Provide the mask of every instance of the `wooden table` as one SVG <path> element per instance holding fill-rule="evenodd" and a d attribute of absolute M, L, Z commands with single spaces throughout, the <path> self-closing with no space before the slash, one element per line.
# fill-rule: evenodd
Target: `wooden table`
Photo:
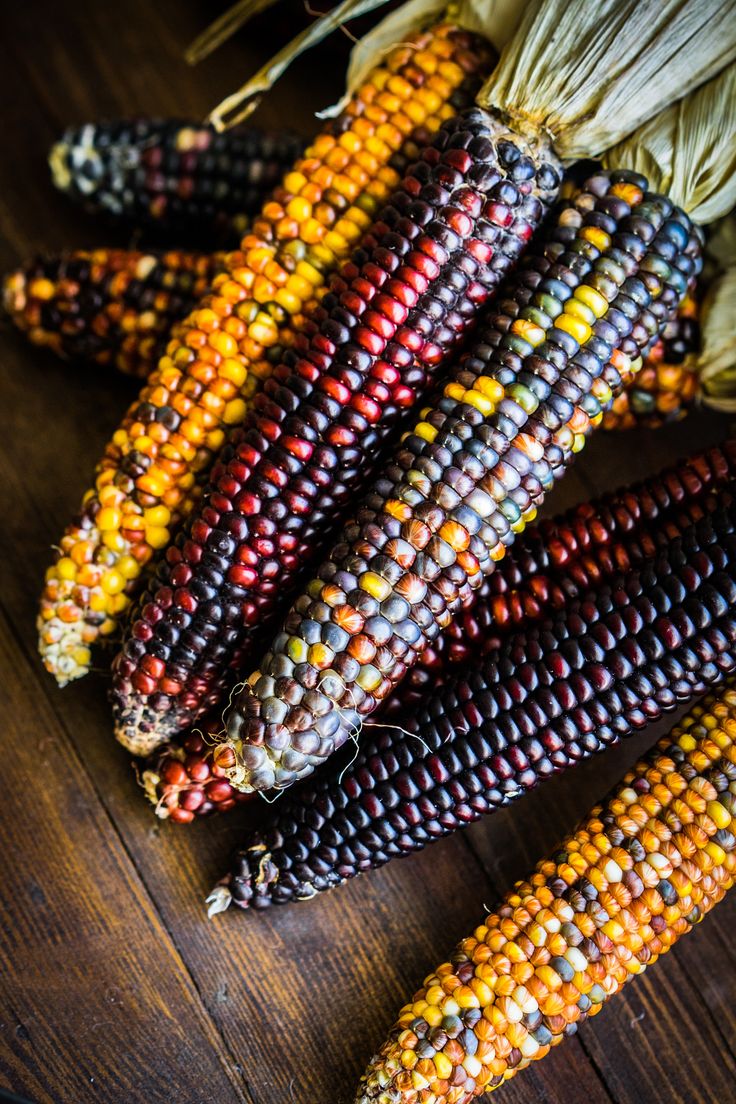
<path fill-rule="evenodd" d="M 238 814 L 184 829 L 159 823 L 144 800 L 125 753 L 112 741 L 104 672 L 60 692 L 42 669 L 35 649 L 35 606 L 50 547 L 78 502 L 96 458 L 135 389 L 123 378 L 58 362 L 7 331 L 1 339 L 0 517 L 3 531 L 2 622 L 2 749 L 0 973 L 0 1085 L 39 1103 L 176 1104 L 348 1104 L 363 1066 L 406 996 L 511 882 L 525 873 L 655 738 L 651 730 L 601 759 L 549 784 L 509 812 L 310 903 L 256 915 L 232 913 L 208 923 L 202 901 L 239 837 Z M 3 120 L 0 171 L 0 259 L 3 271 L 34 250 L 113 242 L 114 236 L 54 193 L 44 161 L 49 145 L 67 123 L 143 112 L 199 117 L 263 58 L 244 36 L 194 72 L 180 61 L 182 49 L 213 13 L 195 0 L 36 2 L 3 7 L 8 29 L 0 77 Z M 654 1104 L 735 1101 L 734 898 L 572 1040 L 502 1090 L 507 1104 Z M 555 509 L 651 471 L 698 445 L 722 439 L 729 426 L 716 416 L 699 416 L 659 433 L 596 439 L 553 499 Z M 330 101 L 339 86 L 339 58 L 322 52 L 313 79 L 313 62 L 300 64 L 262 109 L 261 122 L 313 128 L 310 112 Z"/>

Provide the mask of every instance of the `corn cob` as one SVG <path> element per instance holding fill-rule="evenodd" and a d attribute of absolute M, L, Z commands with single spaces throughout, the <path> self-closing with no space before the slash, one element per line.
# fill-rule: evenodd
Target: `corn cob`
<path fill-rule="evenodd" d="M 461 667 L 466 670 L 497 649 L 512 629 L 527 629 L 542 618 L 564 610 L 570 602 L 599 587 L 615 575 L 640 565 L 718 505 L 729 504 L 727 486 L 736 476 L 736 442 L 726 442 L 722 448 L 712 448 L 648 480 L 581 506 L 529 529 L 481 586 L 475 606 L 465 609 L 432 648 L 427 648 L 398 690 L 386 701 L 380 719 L 397 718 L 399 725 L 418 707 L 424 694 L 439 687 Z M 144 772 L 148 794 L 159 815 L 186 824 L 198 816 L 231 809 L 236 792 L 212 761 L 212 751 L 195 732 L 163 748 L 148 760 Z"/>
<path fill-rule="evenodd" d="M 463 610 L 419 659 L 395 693 L 387 701 L 380 716 L 404 716 L 427 689 L 441 684 L 446 675 L 479 655 L 487 655 L 499 646 L 507 633 L 518 627 L 524 628 L 618 573 L 637 565 L 679 534 L 725 496 L 724 485 L 736 476 L 736 444 L 726 441 L 722 448 L 712 448 L 641 483 L 577 506 L 560 517 L 531 526 L 480 586 L 474 604 Z"/>
<path fill-rule="evenodd" d="M 238 789 L 283 788 L 306 774 L 342 744 L 387 695 L 501 559 L 507 546 L 534 516 L 537 503 L 572 452 L 583 446 L 586 432 L 638 364 L 638 357 L 675 311 L 700 263 L 701 237 L 684 214 L 663 197 L 648 195 L 643 177 L 618 170 L 595 174 L 563 214 L 564 225 L 551 228 L 527 254 L 506 295 L 502 293 L 468 358 L 452 374 L 439 399 L 422 416 L 329 557 L 295 603 L 273 645 L 234 703 L 227 717 L 227 737 L 215 751 L 215 761 Z M 584 420 L 572 431 L 566 423 L 581 411 Z"/>
<path fill-rule="evenodd" d="M 303 150 L 305 143 L 299 136 L 286 132 L 272 133 L 243 129 L 219 133 L 202 123 L 155 119 L 84 124 L 67 130 L 50 151 L 49 159 L 54 185 L 93 213 L 123 221 L 136 228 L 151 228 L 190 243 L 199 236 L 211 244 L 214 236 L 233 246 L 246 231 L 249 218 L 258 212 L 262 203 Z"/>
<path fill-rule="evenodd" d="M 416 127 L 433 130 L 471 100 L 481 72 L 489 63 L 489 51 L 477 37 L 443 24 L 393 51 L 367 81 L 339 121 L 330 124 L 285 177 L 242 243 L 241 250 L 228 255 L 226 269 L 184 323 L 105 451 L 92 489 L 85 495 L 79 516 L 70 524 L 60 542 L 60 556 L 48 572 L 39 615 L 40 650 L 46 666 L 62 685 L 87 673 L 92 642 L 113 632 L 152 553 L 168 544 L 173 526 L 192 509 L 201 475 L 224 442 L 227 427 L 241 422 L 258 382 L 270 373 L 279 342 L 287 344 L 303 310 L 320 292 L 330 271 L 336 268 L 366 230 L 375 211 L 398 184 L 400 173 L 389 164 Z"/>
<path fill-rule="evenodd" d="M 118 739 L 133 752 L 146 753 L 193 722 L 220 698 L 225 679 L 249 629 L 262 624 L 297 573 L 307 565 L 314 530 L 324 531 L 364 484 L 389 433 L 426 387 L 438 365 L 454 348 L 503 273 L 516 260 L 540 220 L 548 197 L 556 195 L 560 177 L 553 163 L 522 152 L 502 126 L 489 128 L 486 116 L 476 108 L 445 124 L 408 175 L 341 275 L 334 278 L 317 316 L 318 328 L 293 367 L 282 366 L 266 384 L 244 426 L 215 468 L 203 507 L 170 550 L 152 586 L 142 595 L 140 609 L 113 669 L 113 703 Z"/>
<path fill-rule="evenodd" d="M 80 250 L 45 259 L 34 259 L 5 278 L 2 305 L 20 331 L 25 332 L 32 343 L 51 349 L 66 359 L 91 362 L 106 367 L 111 365 L 126 374 L 145 379 L 163 354 L 173 325 L 186 316 L 210 285 L 217 271 L 224 267 L 224 254 L 202 254 L 174 251 L 155 253 L 110 249 Z"/>
<path fill-rule="evenodd" d="M 695 696 L 736 667 L 736 505 L 714 511 L 640 567 L 575 600 L 536 627 L 511 635 L 494 654 L 473 664 L 426 697 L 402 719 L 405 729 L 386 728 L 361 746 L 354 761 L 275 803 L 266 819 L 233 857 L 230 875 L 211 897 L 216 911 L 232 900 L 243 908 L 307 899 L 356 875 L 414 851 L 513 802 L 548 777 L 587 758 Z"/>
<path fill-rule="evenodd" d="M 701 703 L 626 774 L 621 783 L 535 871 L 508 892 L 499 908 L 458 945 L 450 961 L 440 966 L 401 1011 L 397 1022 L 361 1080 L 357 1104 L 462 1104 L 497 1087 L 574 1032 L 583 1020 L 598 1013 L 606 1000 L 669 949 L 721 900 L 736 878 L 736 693 L 730 684 Z"/>
<path fill-rule="evenodd" d="M 695 402 L 698 390 L 697 355 L 700 347 L 697 300 L 693 294 L 688 294 L 681 304 L 676 317 L 667 325 L 661 338 L 647 356 L 640 371 L 604 414 L 602 428 L 608 430 L 623 430 L 636 427 L 657 428 L 663 424 L 678 420 L 686 415 Z"/>

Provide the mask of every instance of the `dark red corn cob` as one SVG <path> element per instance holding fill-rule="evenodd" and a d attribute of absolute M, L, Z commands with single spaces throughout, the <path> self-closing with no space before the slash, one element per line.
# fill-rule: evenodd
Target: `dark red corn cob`
<path fill-rule="evenodd" d="M 154 746 L 188 725 L 216 702 L 249 630 L 262 624 L 309 558 L 312 531 L 325 531 L 366 482 L 389 434 L 420 396 L 443 358 L 456 347 L 504 272 L 516 261 L 560 181 L 552 162 L 536 158 L 508 142 L 508 132 L 479 109 L 473 109 L 447 123 L 410 171 L 351 261 L 334 280 L 315 317 L 316 328 L 291 360 L 278 368 L 254 403 L 254 409 L 215 467 L 205 505 L 167 554 L 154 582 L 142 598 L 114 670 L 113 696 L 118 738 L 131 749 Z"/>
<path fill-rule="evenodd" d="M 710 448 L 642 482 L 578 506 L 555 519 L 547 519 L 529 528 L 482 584 L 475 605 L 465 609 L 422 657 L 380 712 L 381 720 L 408 717 L 425 694 L 441 686 L 462 665 L 466 668 L 497 649 L 508 634 L 565 608 L 568 603 L 599 587 L 618 573 L 625 573 L 651 557 L 716 506 L 730 504 L 730 483 L 736 476 L 736 440 Z M 236 792 L 224 779 L 224 769 L 213 764 L 211 746 L 205 746 L 198 734 L 189 734 L 155 753 L 145 765 L 149 796 L 161 816 L 186 823 L 198 816 L 231 809 Z"/>
<path fill-rule="evenodd" d="M 403 443 L 330 556 L 296 602 L 258 671 L 251 675 L 227 717 L 227 737 L 215 751 L 215 761 L 228 768 L 228 779 L 240 789 L 282 788 L 310 772 L 356 731 L 469 599 L 535 513 L 537 505 L 610 400 L 678 306 L 700 264 L 701 238 L 687 217 L 663 197 L 646 194 L 646 181 L 635 173 L 597 173 L 563 214 L 565 225 L 549 228 L 522 265 L 509 295 L 501 294 L 471 355 L 454 371 L 442 394 Z"/>
<path fill-rule="evenodd" d="M 112 366 L 126 374 L 146 379 L 164 352 L 173 326 L 188 314 L 222 268 L 224 255 L 173 251 L 157 253 L 112 249 L 70 251 L 50 258 L 35 258 L 6 277 L 3 283 L 3 306 L 14 323 L 33 343 L 50 349 L 67 359 Z"/>
<path fill-rule="evenodd" d="M 260 907 L 304 899 L 399 856 L 408 854 L 516 800 L 544 779 L 591 756 L 715 684 L 736 666 L 736 506 L 714 510 L 639 568 L 572 603 L 535 628 L 509 636 L 500 650 L 426 697 L 405 719 L 406 733 L 388 727 L 363 744 L 353 762 L 295 790 L 274 804 L 265 822 L 234 855 L 230 873 L 211 896 L 215 912 L 233 901 L 242 907 Z"/>
<path fill-rule="evenodd" d="M 271 133 L 242 128 L 220 133 L 198 122 L 150 119 L 83 125 L 68 129 L 50 152 L 49 159 L 55 186 L 96 214 L 122 220 L 135 227 L 153 227 L 169 236 L 177 234 L 183 242 L 202 236 L 211 249 L 213 235 L 236 246 L 247 226 L 249 216 L 258 213 L 264 200 L 301 153 L 305 140 L 289 132 Z"/>
<path fill-rule="evenodd" d="M 736 477 L 736 442 L 726 441 L 722 447 L 711 448 L 647 480 L 573 508 L 560 517 L 545 520 L 530 528 L 483 582 L 472 605 L 461 611 L 453 622 L 422 655 L 381 711 L 381 718 L 405 716 L 419 698 L 431 688 L 439 685 L 454 669 L 494 650 L 512 629 L 527 626 L 608 579 L 643 562 L 714 507 L 725 495 L 724 483 Z"/>

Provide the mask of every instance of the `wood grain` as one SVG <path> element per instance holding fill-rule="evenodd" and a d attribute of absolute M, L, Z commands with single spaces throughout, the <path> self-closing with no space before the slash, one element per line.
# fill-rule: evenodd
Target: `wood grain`
<path fill-rule="evenodd" d="M 0 599 L 3 801 L 0 811 L 0 850 L 4 865 L 0 904 L 0 1085 L 40 1103 L 103 1100 L 108 1104 L 177 1100 L 181 1104 L 349 1104 L 358 1074 L 406 996 L 515 878 L 522 876 L 656 737 L 653 730 L 544 787 L 523 803 L 425 851 L 313 902 L 262 914 L 205 918 L 202 898 L 220 873 L 248 812 L 183 829 L 157 823 L 143 798 L 125 753 L 112 741 L 104 673 L 58 692 L 35 655 L 35 605 L 49 550 L 79 500 L 97 455 L 135 390 L 128 380 L 58 362 L 7 332 L 1 335 L 0 494 L 4 559 Z M 6 155 L 0 163 L 0 263 L 4 270 L 32 251 L 98 244 L 126 244 L 118 232 L 97 224 L 53 191 L 44 162 L 49 143 L 71 122 L 141 113 L 200 116 L 255 68 L 278 37 L 264 22 L 193 72 L 180 60 L 183 47 L 213 14 L 210 5 L 189 0 L 116 0 L 115 5 L 45 1 L 3 8 L 7 42 L 0 82 Z M 735 1016 L 734 1001 L 733 899 L 573 1039 L 502 1090 L 508 1104 L 653 1104 L 733 1100 Z M 693 448 L 725 436 L 725 420 L 702 416 L 659 433 L 595 440 L 551 500 L 553 510 L 649 472 Z M 263 124 L 315 128 L 311 112 L 336 97 L 341 60 L 325 51 L 298 64 L 259 113 Z M 287 18 L 295 25 L 304 17 L 296 4 Z"/>

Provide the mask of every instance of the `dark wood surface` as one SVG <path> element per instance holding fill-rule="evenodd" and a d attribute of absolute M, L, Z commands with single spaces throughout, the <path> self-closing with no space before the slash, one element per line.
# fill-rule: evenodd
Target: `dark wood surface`
<path fill-rule="evenodd" d="M 1 334 L 0 528 L 2 532 L 0 728 L 2 795 L 0 806 L 0 1085 L 40 1104 L 167 1102 L 182 1104 L 347 1104 L 367 1057 L 380 1042 L 402 1001 L 514 879 L 523 875 L 656 737 L 653 729 L 569 776 L 554 780 L 513 810 L 314 902 L 263 914 L 228 914 L 208 923 L 202 901 L 238 838 L 239 816 L 178 828 L 157 823 L 141 794 L 126 755 L 112 740 L 104 674 L 59 691 L 42 669 L 35 650 L 35 606 L 50 547 L 75 508 L 100 449 L 133 393 L 130 381 L 58 362 L 7 331 Z M 242 36 L 194 72 L 180 61 L 183 47 L 213 14 L 209 5 L 188 0 L 62 0 L 56 2 L 0 4 L 4 50 L 0 71 L 3 157 L 0 161 L 0 264 L 4 270 L 33 251 L 121 241 L 53 192 L 44 160 L 50 143 L 69 122 L 142 113 L 200 116 L 265 56 L 267 32 Z M 735 905 L 733 898 L 567 1044 L 501 1090 L 507 1104 L 656 1104 L 736 1101 Z M 651 471 L 697 446 L 726 436 L 725 420 L 700 415 L 665 431 L 595 439 L 553 498 L 554 510 Z M 297 67 L 259 113 L 261 122 L 313 129 L 312 111 L 330 101 L 339 87 L 340 55 L 324 52 Z"/>

